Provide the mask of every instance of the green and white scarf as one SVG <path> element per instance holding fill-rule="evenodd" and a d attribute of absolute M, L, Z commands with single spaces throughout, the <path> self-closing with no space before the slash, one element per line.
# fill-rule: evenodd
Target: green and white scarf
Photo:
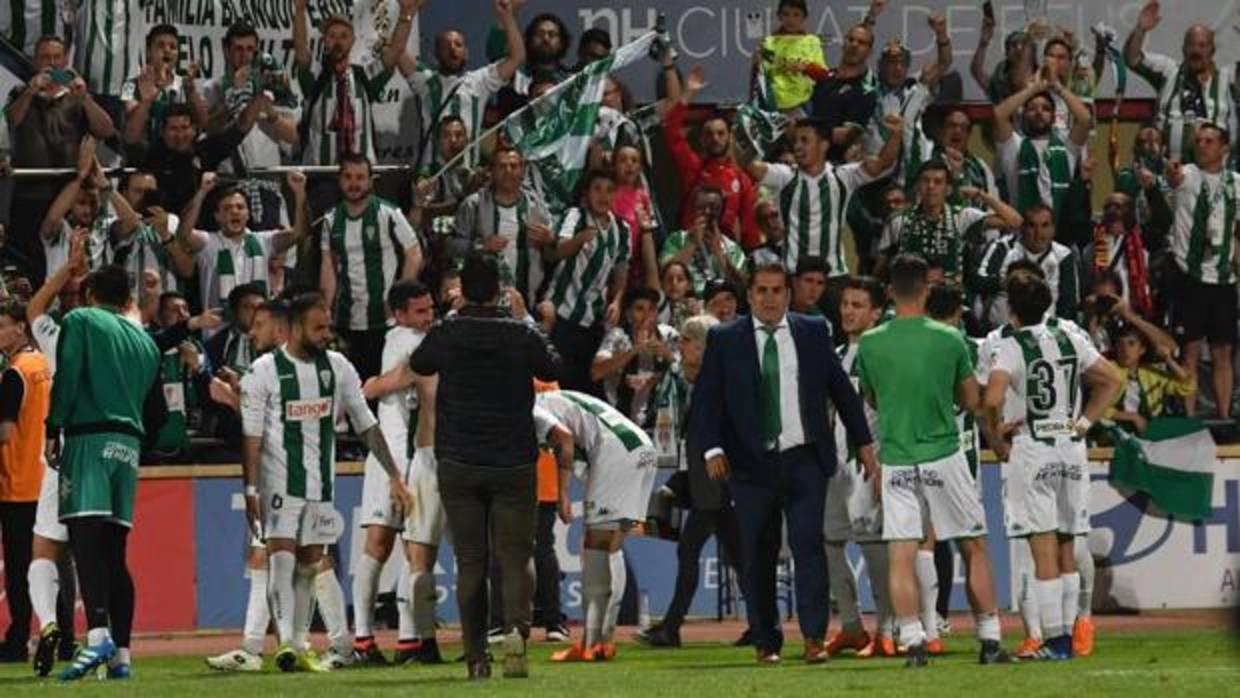
<path fill-rule="evenodd" d="M 945 206 L 937 219 L 932 219 L 923 214 L 920 205 L 911 207 L 901 214 L 904 220 L 898 247 L 901 254 L 915 254 L 921 256 L 930 263 L 942 266 L 946 275 L 958 277 L 961 271 L 961 236 L 958 226 L 959 208 L 952 206 Z"/>
<path fill-rule="evenodd" d="M 1221 192 L 1211 192 L 1203 174 L 1202 182 L 1194 210 L 1187 257 L 1188 272 L 1194 279 L 1203 280 L 1203 265 L 1212 264 L 1217 267 L 1217 284 L 1229 284 L 1232 277 L 1232 242 L 1235 229 L 1236 207 L 1236 174 L 1225 168 L 1220 178 Z M 1210 226 L 1217 199 L 1221 199 L 1222 213 L 1220 226 Z"/>
<path fill-rule="evenodd" d="M 1044 158 L 1039 155 L 1032 139 L 1026 137 L 1022 139 L 1018 156 L 1018 177 L 1017 210 L 1024 211 L 1038 203 L 1049 203 L 1057 221 L 1061 212 L 1064 198 L 1071 184 L 1072 174 L 1067 148 L 1062 140 L 1052 129 L 1048 141 Z M 1044 202 L 1039 185 L 1040 173 L 1044 164 L 1047 169 L 1051 184 L 1051 202 Z"/>
<path fill-rule="evenodd" d="M 225 246 L 221 246 L 217 252 L 216 263 L 216 270 L 219 282 L 219 300 L 225 301 L 237 285 L 238 270 L 243 268 L 250 272 L 246 275 L 252 284 L 261 286 L 265 294 L 267 287 L 267 262 L 262 245 L 257 236 L 247 229 L 242 235 L 241 259 L 235 259 L 233 251 Z"/>

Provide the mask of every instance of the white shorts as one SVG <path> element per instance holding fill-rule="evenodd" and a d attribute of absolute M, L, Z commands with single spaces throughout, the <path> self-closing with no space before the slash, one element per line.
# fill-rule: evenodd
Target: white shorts
<path fill-rule="evenodd" d="M 657 467 L 657 451 L 652 447 L 643 446 L 622 455 L 618 453 L 611 458 L 593 463 L 586 469 L 584 480 L 585 485 L 583 522 L 586 527 L 597 527 L 602 524 L 620 521 L 644 521 L 647 515 L 650 497 L 653 489 Z"/>
<path fill-rule="evenodd" d="M 63 543 L 67 543 L 69 539 L 67 527 L 59 521 L 59 473 L 55 468 L 45 467 L 37 507 L 33 533 L 43 538 Z"/>
<path fill-rule="evenodd" d="M 850 541 L 863 542 L 879 540 L 881 536 L 881 505 L 873 498 L 869 484 L 855 471 L 856 465 L 855 460 L 840 464 L 829 482 L 825 507 L 824 537 L 828 542 L 839 543 Z"/>
<path fill-rule="evenodd" d="M 366 458 L 361 504 L 360 526 L 364 528 L 371 526 L 380 526 L 399 531 L 404 529 L 404 516 L 402 512 L 398 512 L 391 496 L 390 482 L 388 474 L 372 454 Z M 402 479 L 408 482 L 409 464 L 403 456 L 403 450 L 399 453 L 393 448 L 393 456 L 401 470 Z"/>
<path fill-rule="evenodd" d="M 402 537 L 403 541 L 432 546 L 440 546 L 446 526 L 446 517 L 438 487 L 437 464 L 433 447 L 421 447 L 416 449 L 406 480 L 407 485 L 413 498 L 413 514 L 403 522 Z"/>
<path fill-rule="evenodd" d="M 311 501 L 282 494 L 265 494 L 261 495 L 264 507 L 263 540 L 280 539 L 294 540 L 299 546 L 332 545 L 338 540 L 344 528 L 344 519 L 332 502 Z"/>
<path fill-rule="evenodd" d="M 1009 538 L 1054 531 L 1067 535 L 1083 535 L 1089 532 L 1087 449 L 1083 441 L 1060 440 L 1053 445 L 1018 436 L 1013 442 L 1012 452 L 1005 467 L 1008 471 L 1004 486 L 1005 522 Z"/>
<path fill-rule="evenodd" d="M 986 533 L 984 511 L 963 452 L 958 451 L 940 460 L 914 465 L 883 464 L 882 471 L 883 540 L 924 540 L 931 525 L 938 541 L 981 536 Z"/>

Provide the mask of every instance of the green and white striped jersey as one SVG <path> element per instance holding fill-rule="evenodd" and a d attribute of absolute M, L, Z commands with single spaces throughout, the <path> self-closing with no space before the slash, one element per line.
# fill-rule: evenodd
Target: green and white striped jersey
<path fill-rule="evenodd" d="M 151 107 L 147 122 L 146 141 L 149 145 L 161 141 L 168 108 L 174 104 L 189 104 L 189 97 L 185 87 L 184 78 L 180 75 L 174 75 L 172 80 L 167 86 L 161 87 Z M 138 73 L 125 80 L 121 88 L 120 97 L 122 101 L 126 103 L 139 101 L 137 90 Z"/>
<path fill-rule="evenodd" d="M 642 447 L 653 448 L 653 442 L 643 430 L 606 402 L 592 396 L 574 391 L 561 390 L 537 393 L 535 397 L 535 422 L 540 442 L 544 441 L 551 427 L 558 424 L 572 433 L 576 450 L 575 459 L 579 465 L 583 463 L 589 468 L 601 463 L 612 465 L 633 458 L 630 454 Z M 579 469 L 578 477 L 585 475 Z"/>
<path fill-rule="evenodd" d="M 241 406 L 243 433 L 247 438 L 262 438 L 260 488 L 265 495 L 275 494 L 317 501 L 332 501 L 335 470 L 335 423 L 340 415 L 347 415 L 355 431 L 360 434 L 376 424 L 362 394 L 360 380 L 354 368 L 342 354 L 328 350 L 306 362 L 288 355 L 287 347 L 282 347 L 255 360 L 241 382 Z"/>
<path fill-rule="evenodd" d="M 847 429 L 838 414 L 834 414 L 833 422 L 838 467 L 850 467 L 855 460 L 855 451 L 848 443 Z M 854 390 L 861 394 L 861 389 L 857 361 L 859 342 L 850 342 L 840 346 L 836 350 L 844 370 L 848 376 Z M 878 427 L 878 413 L 868 401 L 863 401 L 863 407 L 870 430 L 875 439 L 875 447 L 879 438 Z M 834 409 L 829 400 L 830 412 L 834 413 Z"/>
<path fill-rule="evenodd" d="M 798 168 L 780 164 L 770 164 L 761 185 L 778 190 L 778 198 L 786 229 L 784 262 L 787 269 L 795 269 L 797 260 L 803 255 L 820 255 L 830 264 L 830 277 L 842 276 L 849 273 L 842 240 L 843 222 L 849 199 L 853 192 L 874 179 L 858 162 L 837 167 L 827 163 L 819 175 L 811 175 Z"/>
<path fill-rule="evenodd" d="M 1189 68 L 1171 57 L 1147 51 L 1142 52 L 1142 60 L 1134 71 L 1150 83 L 1157 95 L 1155 121 L 1163 131 L 1163 139 L 1169 158 L 1193 163 L 1193 144 L 1195 128 L 1202 123 L 1211 122 L 1232 130 L 1235 109 L 1234 80 L 1234 68 L 1225 65 L 1217 66 L 1209 82 L 1203 85 L 1190 85 L 1189 81 L 1197 83 Z M 1194 99 L 1198 86 L 1200 101 Z"/>
<path fill-rule="evenodd" d="M 601 221 L 580 207 L 574 207 L 567 211 L 560 227 L 558 237 L 563 240 L 572 238 L 585 227 L 592 226 L 598 231 L 593 239 L 581 247 L 575 255 L 559 262 L 553 278 L 550 298 L 560 319 L 584 327 L 592 327 L 604 321 L 607 287 L 614 270 L 628 263 L 632 255 L 630 234 L 627 224 L 609 212 L 607 220 Z"/>
<path fill-rule="evenodd" d="M 70 17 L 73 11 L 70 0 L 4 0 L 0 5 L 0 34 L 26 55 L 33 56 L 36 43 L 41 36 L 50 35 L 66 37 L 66 18 Z"/>
<path fill-rule="evenodd" d="M 549 226 L 553 223 L 551 215 L 541 198 L 531 190 L 522 190 L 515 206 L 504 206 L 497 203 L 492 189 L 488 187 L 467 196 L 457 209 L 454 225 L 455 233 L 477 247 L 488 237 L 498 235 L 508 240 L 508 244 L 499 254 L 502 280 L 517 289 L 528 303 L 534 301 L 546 275 L 546 266 L 541 250 L 529 244 L 527 226 L 531 223 Z"/>
<path fill-rule="evenodd" d="M 1053 439 L 1074 436 L 1074 423 L 1081 414 L 1083 375 L 1101 356 L 1090 343 L 1061 328 L 1041 324 L 1009 332 L 991 348 L 993 355 L 989 360 L 992 373 L 1006 373 L 1010 380 L 1003 411 L 1003 422 L 1024 421 L 1018 433 L 1038 439 Z"/>
<path fill-rule="evenodd" d="M 336 163 L 338 148 L 338 136 L 335 127 L 338 95 L 336 75 L 316 75 L 307 67 L 295 66 L 293 83 L 297 92 L 298 101 L 309 120 L 304 139 L 301 162 L 307 165 L 330 165 Z M 350 151 L 364 156 L 372 162 L 376 161 L 374 146 L 373 105 L 380 100 L 391 74 L 379 60 L 367 59 L 363 64 L 352 64 L 343 76 L 345 87 L 344 93 L 351 100 L 355 126 Z"/>
<path fill-rule="evenodd" d="M 403 212 L 395 205 L 372 195 L 363 213 L 356 217 L 350 216 L 343 201 L 325 215 L 321 237 L 321 250 L 333 254 L 337 278 L 337 291 L 335 317 L 338 327 L 351 330 L 370 330 L 383 328 L 387 321 L 386 294 L 401 273 L 406 252 L 419 244 L 417 239 Z"/>
<path fill-rule="evenodd" d="M 205 244 L 198 252 L 195 260 L 199 276 L 201 300 L 205 308 L 226 307 L 229 294 L 239 285 L 256 283 L 268 288 L 269 270 L 275 238 L 281 231 L 266 231 L 254 232 L 247 228 L 241 235 L 231 238 L 218 231 L 205 234 Z"/>
<path fill-rule="evenodd" d="M 1174 209 L 1170 248 L 1180 269 L 1199 282 L 1211 284 L 1234 284 L 1233 254 L 1240 180 L 1235 173 L 1226 168 L 1220 173 L 1207 173 L 1192 164 L 1183 166 L 1183 182 L 1171 192 Z"/>
<path fill-rule="evenodd" d="M 459 116 L 464 124 L 469 142 L 474 142 L 480 134 L 487 103 L 506 83 L 500 75 L 497 62 L 484 67 L 454 75 L 447 75 L 430 68 L 419 69 L 409 76 L 408 83 L 413 93 L 421 124 L 430 129 L 427 138 L 427 157 L 432 169 L 438 170 L 445 160 L 438 154 L 438 121 L 447 116 Z M 479 161 L 479 148 L 473 147 L 463 158 L 465 166 L 474 167 Z"/>
<path fill-rule="evenodd" d="M 141 3 L 130 0 L 66 0 L 75 4 L 73 62 L 74 69 L 85 78 L 90 89 L 96 94 L 121 96 L 123 85 L 128 77 L 140 67 L 137 56 L 147 29 Z"/>

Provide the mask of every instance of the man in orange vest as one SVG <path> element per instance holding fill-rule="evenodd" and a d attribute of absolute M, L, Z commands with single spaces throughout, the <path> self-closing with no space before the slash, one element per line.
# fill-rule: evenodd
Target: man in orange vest
<path fill-rule="evenodd" d="M 26 572 L 30 565 L 36 509 L 46 464 L 44 459 L 45 425 L 50 403 L 50 372 L 46 358 L 32 345 L 24 304 L 13 301 L 0 303 L 0 351 L 7 357 L 8 367 L 0 377 L 0 537 L 4 551 L 5 589 L 11 622 L 0 649 L 0 662 L 23 662 L 27 660 L 29 633 L 32 612 Z"/>

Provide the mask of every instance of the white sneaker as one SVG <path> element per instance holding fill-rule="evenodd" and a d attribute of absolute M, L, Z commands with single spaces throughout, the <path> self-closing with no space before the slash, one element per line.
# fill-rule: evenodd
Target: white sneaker
<path fill-rule="evenodd" d="M 937 620 L 938 633 L 941 637 L 945 637 L 951 634 L 952 630 L 951 624 L 949 619 L 938 615 Z"/>
<path fill-rule="evenodd" d="M 252 654 L 242 649 L 238 649 L 217 656 L 205 658 L 205 662 L 211 669 L 226 672 L 260 672 L 263 667 L 263 660 L 261 655 Z"/>
<path fill-rule="evenodd" d="M 325 669 L 330 671 L 334 671 L 347 668 L 353 664 L 353 660 L 351 652 L 347 654 L 340 652 L 333 648 L 329 648 L 322 656 L 319 660 L 320 665 Z"/>

